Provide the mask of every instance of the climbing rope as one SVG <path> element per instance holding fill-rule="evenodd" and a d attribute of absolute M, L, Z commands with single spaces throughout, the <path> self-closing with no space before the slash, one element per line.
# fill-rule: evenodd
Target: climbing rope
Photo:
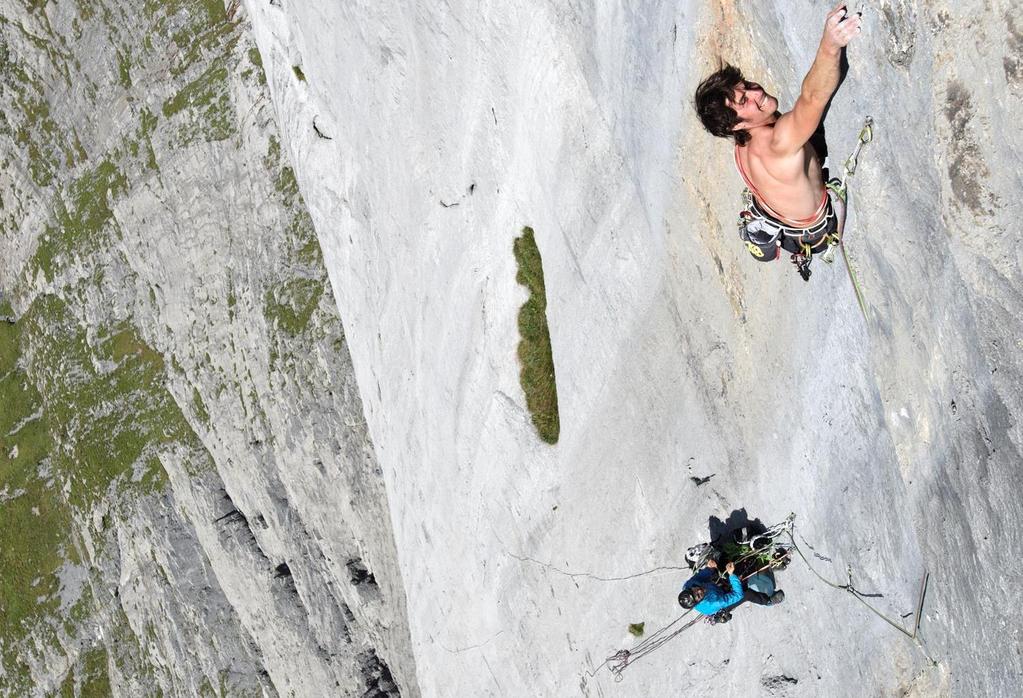
<path fill-rule="evenodd" d="M 602 667 L 607 666 L 617 682 L 623 681 L 622 673 L 632 664 L 653 652 L 702 620 L 711 620 L 708 616 L 698 615 L 677 628 L 672 629 L 694 610 L 690 608 L 674 620 L 631 649 L 623 649 L 610 656 L 600 665 L 587 674 L 594 676 Z M 773 561 L 746 575 L 741 577 L 742 582 L 753 576 L 778 567 L 781 561 Z"/>
<path fill-rule="evenodd" d="M 784 533 L 788 535 L 790 548 L 796 552 L 813 575 L 830 587 L 847 592 L 890 626 L 913 641 L 932 664 L 938 664 L 928 653 L 919 636 L 919 629 L 925 597 L 929 581 L 929 573 L 925 570 L 920 586 L 912 631 L 908 630 L 900 623 L 880 611 L 866 600 L 870 595 L 857 590 L 853 583 L 851 566 L 847 566 L 848 582 L 843 584 L 829 580 L 816 570 L 795 540 L 794 514 L 790 514 L 782 523 L 776 525 L 759 535 L 774 540 Z M 605 659 L 604 663 L 585 673 L 591 677 L 595 676 L 606 665 L 617 683 L 622 681 L 624 671 L 633 664 L 661 647 L 702 620 L 710 620 L 700 615 L 683 622 L 695 609 L 688 609 L 668 624 L 658 630 L 631 649 L 622 649 Z M 743 582 L 755 575 L 778 567 L 787 562 L 789 555 L 784 555 L 741 577 Z M 764 553 L 764 548 L 750 550 L 731 562 L 736 563 Z M 831 559 L 815 552 L 815 556 L 827 560 Z"/>
<path fill-rule="evenodd" d="M 617 682 L 623 681 L 622 672 L 633 663 L 651 653 L 703 619 L 703 616 L 698 615 L 677 628 L 671 629 L 694 610 L 690 608 L 669 624 L 659 630 L 630 650 L 622 649 L 606 659 L 604 663 L 592 671 L 590 675 L 594 675 L 606 664 Z"/>
<path fill-rule="evenodd" d="M 837 185 L 830 183 L 826 187 L 834 192 L 841 200 L 846 208 L 846 217 L 848 213 L 848 191 L 847 186 L 848 180 L 857 170 L 860 153 L 864 145 L 871 142 L 873 138 L 873 117 L 867 116 L 858 136 L 857 143 L 853 151 L 843 164 L 843 174 Z M 854 289 L 857 301 L 864 319 L 868 319 L 866 303 L 859 283 L 844 245 L 844 229 L 835 243 L 821 256 L 827 264 L 833 262 L 835 246 L 840 249 L 847 272 Z"/>
<path fill-rule="evenodd" d="M 708 616 L 698 615 L 677 627 L 694 609 L 688 609 L 670 623 L 655 632 L 631 649 L 622 649 L 605 659 L 603 663 L 587 673 L 592 678 L 602 667 L 607 666 L 617 682 L 621 681 L 624 670 L 640 659 L 648 655 L 702 620 L 709 620 Z M 764 537 L 773 540 L 785 532 L 791 533 L 795 516 L 791 513 L 786 519 L 753 538 Z M 740 578 L 744 582 L 754 575 L 779 567 L 787 560 L 788 555 L 765 564 Z M 753 549 L 731 561 L 735 564 L 764 554 L 764 548 Z"/>
<path fill-rule="evenodd" d="M 935 660 L 928 654 L 919 636 L 919 629 L 924 602 L 929 580 L 929 572 L 925 570 L 922 577 L 915 613 L 913 628 L 912 632 L 906 629 L 903 625 L 880 611 L 866 600 L 867 595 L 855 588 L 853 583 L 851 566 L 847 566 L 847 583 L 840 583 L 829 580 L 817 571 L 795 541 L 794 530 L 789 530 L 788 533 L 792 548 L 797 552 L 813 575 L 830 587 L 847 592 L 890 626 L 913 641 L 932 664 L 936 664 Z"/>

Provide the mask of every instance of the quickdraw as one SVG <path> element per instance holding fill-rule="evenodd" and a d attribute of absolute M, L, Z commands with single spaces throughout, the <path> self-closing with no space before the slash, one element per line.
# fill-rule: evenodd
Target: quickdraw
<path fill-rule="evenodd" d="M 855 174 L 858 164 L 858 159 L 862 146 L 872 141 L 873 134 L 872 130 L 873 122 L 873 118 L 867 115 L 864 125 L 859 134 L 857 144 L 853 152 L 845 162 L 843 167 L 844 171 L 841 181 L 841 195 L 844 199 L 846 184 L 849 177 Z"/>
<path fill-rule="evenodd" d="M 833 187 L 830 182 L 828 186 L 842 201 L 844 206 L 848 207 L 848 193 L 847 184 L 848 180 L 857 170 L 859 156 L 864 145 L 871 142 L 873 137 L 873 120 L 871 116 L 867 116 L 858 136 L 857 143 L 852 153 L 843 164 L 843 175 L 837 186 Z M 829 244 L 828 248 L 822 256 L 823 260 L 830 264 L 834 259 L 836 247 L 840 248 L 847 272 L 854 290 L 858 304 L 864 319 L 868 319 L 867 308 L 863 293 L 845 247 L 842 234 L 844 231 L 840 230 L 836 241 Z"/>

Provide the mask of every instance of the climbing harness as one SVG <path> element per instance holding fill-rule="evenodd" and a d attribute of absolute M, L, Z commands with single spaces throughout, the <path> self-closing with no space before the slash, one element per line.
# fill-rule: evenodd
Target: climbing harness
<path fill-rule="evenodd" d="M 754 258 L 760 261 L 773 261 L 779 257 L 782 249 L 791 253 L 791 259 L 804 280 L 809 280 L 809 261 L 814 253 L 821 251 L 834 237 L 839 225 L 831 193 L 825 189 L 825 201 L 816 221 L 807 227 L 795 227 L 784 223 L 766 212 L 766 207 L 748 187 L 743 192 L 744 207 L 739 216 L 739 235 Z"/>
<path fill-rule="evenodd" d="M 844 208 L 847 204 L 847 180 L 856 170 L 861 147 L 872 140 L 872 118 L 868 116 L 860 132 L 855 150 L 845 162 L 842 179 L 832 179 L 827 182 L 816 212 L 812 216 L 802 219 L 790 219 L 780 215 L 771 207 L 753 183 L 740 160 L 737 145 L 734 154 L 736 167 L 746 186 L 742 192 L 743 204 L 737 223 L 739 236 L 753 257 L 760 261 L 773 261 L 779 257 L 783 248 L 790 253 L 790 259 L 800 276 L 807 282 L 811 276 L 810 263 L 814 254 L 820 253 L 824 262 L 833 263 L 836 246 L 841 248 L 862 311 L 866 317 L 865 305 L 859 285 L 848 261 L 835 208 L 839 201 Z"/>
<path fill-rule="evenodd" d="M 739 213 L 738 226 L 739 235 L 754 258 L 760 261 L 772 261 L 777 259 L 783 249 L 791 253 L 791 260 L 802 278 L 808 281 L 810 276 L 809 264 L 813 254 L 823 248 L 835 235 L 838 225 L 832 194 L 827 188 L 822 193 L 822 198 L 815 213 L 804 219 L 791 219 L 780 215 L 767 203 L 760 191 L 756 188 L 741 162 L 736 145 L 735 154 L 736 167 L 746 186 L 743 192 L 743 210 Z"/>

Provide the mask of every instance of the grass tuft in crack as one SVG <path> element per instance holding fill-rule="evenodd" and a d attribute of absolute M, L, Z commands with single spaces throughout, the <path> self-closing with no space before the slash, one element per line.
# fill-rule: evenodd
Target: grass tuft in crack
<path fill-rule="evenodd" d="M 534 231 L 526 226 L 514 243 L 514 252 L 518 265 L 517 281 L 529 289 L 530 295 L 519 311 L 518 322 L 521 339 L 518 348 L 518 355 L 521 363 L 520 382 L 524 391 L 529 412 L 542 440 L 553 445 L 559 439 L 560 427 L 555 372 L 549 330 L 546 315 L 547 304 L 541 257 L 534 238 Z"/>

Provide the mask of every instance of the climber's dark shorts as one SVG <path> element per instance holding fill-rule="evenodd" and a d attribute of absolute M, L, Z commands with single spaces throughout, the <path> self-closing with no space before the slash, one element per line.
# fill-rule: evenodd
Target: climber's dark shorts
<path fill-rule="evenodd" d="M 826 213 L 826 221 L 803 231 L 798 231 L 790 228 L 771 239 L 767 239 L 755 233 L 744 238 L 748 250 L 757 261 L 771 262 L 778 258 L 783 250 L 791 254 L 804 252 L 803 245 L 809 245 L 812 253 L 820 253 L 826 249 L 829 236 L 838 230 L 838 218 L 831 196 L 829 195 Z M 754 202 L 756 214 L 781 227 L 786 226 L 765 212 Z"/>

